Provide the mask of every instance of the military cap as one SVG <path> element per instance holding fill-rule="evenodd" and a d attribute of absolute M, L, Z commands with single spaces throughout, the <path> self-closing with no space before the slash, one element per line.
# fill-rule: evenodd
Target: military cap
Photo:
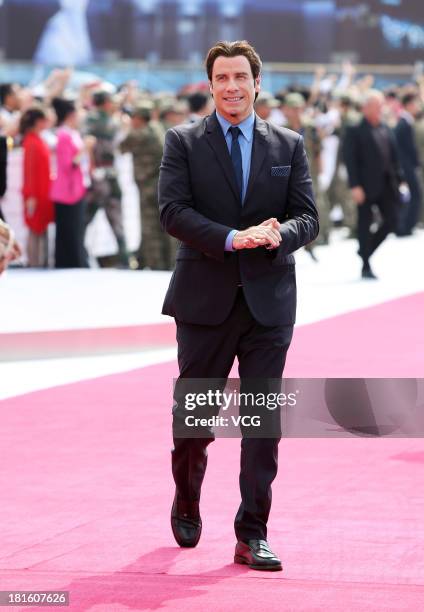
<path fill-rule="evenodd" d="M 258 96 L 255 102 L 255 105 L 264 104 L 271 108 L 275 108 L 279 106 L 279 102 L 270 92 L 264 91 L 260 91 Z"/>
<path fill-rule="evenodd" d="M 135 105 L 131 111 L 131 117 L 138 117 L 143 119 L 149 121 L 152 113 L 155 107 L 154 103 L 150 100 L 144 99 L 145 100 L 138 101 Z"/>
<path fill-rule="evenodd" d="M 171 113 L 186 114 L 189 110 L 187 102 L 182 100 L 178 100 L 174 99 L 173 101 L 166 100 L 160 107 L 160 113 L 161 117 L 165 116 L 166 114 Z"/>
<path fill-rule="evenodd" d="M 305 100 L 303 96 L 299 93 L 293 92 L 288 94 L 287 94 L 284 100 L 284 104 L 289 107 L 294 108 L 303 108 L 305 105 Z"/>

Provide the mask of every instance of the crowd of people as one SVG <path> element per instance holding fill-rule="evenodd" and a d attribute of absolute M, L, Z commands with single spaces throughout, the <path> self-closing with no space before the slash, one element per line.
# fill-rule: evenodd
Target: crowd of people
<path fill-rule="evenodd" d="M 132 81 L 116 89 L 108 83 L 92 82 L 73 91 L 70 87 L 71 70 L 56 70 L 36 90 L 13 83 L 0 83 L 0 203 L 7 189 L 8 152 L 19 147 L 22 152 L 22 211 L 28 233 L 27 244 L 19 247 L 0 208 L 0 273 L 9 261 L 21 258 L 23 249 L 25 264 L 31 267 L 46 267 L 49 261 L 47 231 L 49 224 L 55 224 L 55 266 L 59 268 L 88 267 L 91 260 L 84 243 L 86 229 L 99 209 L 103 209 L 117 242 L 117 265 L 122 268 L 168 270 L 174 267 L 177 242 L 161 230 L 157 204 L 157 185 L 165 133 L 168 128 L 184 122 L 194 122 L 213 112 L 214 106 L 207 82 L 188 86 L 176 94 L 154 94 L 142 90 Z M 345 236 L 358 239 L 363 278 L 375 278 L 370 261 L 373 253 L 390 232 L 400 237 L 411 235 L 416 227 L 423 224 L 424 80 L 380 91 L 374 88 L 372 76 L 358 77 L 352 65 L 345 65 L 340 75 L 329 75 L 319 68 L 310 87 L 293 86 L 274 94 L 262 91 L 256 100 L 255 111 L 261 118 L 303 134 L 320 220 L 320 233 L 316 241 L 305 248 L 316 260 L 315 245 L 327 245 L 335 223 L 346 226 Z M 129 252 L 123 224 L 122 185 L 116 159 L 123 154 L 132 154 L 134 178 L 140 197 L 141 242 L 137 252 Z"/>

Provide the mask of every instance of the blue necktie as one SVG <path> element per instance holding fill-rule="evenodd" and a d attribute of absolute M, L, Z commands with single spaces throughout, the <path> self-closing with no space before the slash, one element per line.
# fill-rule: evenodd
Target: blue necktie
<path fill-rule="evenodd" d="M 233 165 L 235 172 L 237 183 L 239 190 L 240 198 L 242 201 L 243 191 L 243 179 L 242 158 L 240 145 L 238 139 L 239 134 L 241 134 L 241 130 L 237 127 L 229 127 L 232 136 L 231 151 L 231 157 Z"/>

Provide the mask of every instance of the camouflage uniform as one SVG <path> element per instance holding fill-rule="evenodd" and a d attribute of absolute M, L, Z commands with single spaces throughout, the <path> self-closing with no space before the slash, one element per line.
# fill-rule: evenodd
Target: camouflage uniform
<path fill-rule="evenodd" d="M 168 236 L 161 229 L 159 218 L 157 194 L 159 171 L 163 151 L 164 137 L 164 132 L 158 122 L 150 121 L 145 127 L 137 128 L 132 128 L 127 137 L 122 141 L 120 148 L 123 153 L 129 152 L 133 155 L 134 176 L 140 195 L 140 212 L 142 232 L 141 237 L 141 242 L 138 254 L 139 268 L 147 267 L 153 270 L 165 270 L 170 269 L 169 244 Z"/>
<path fill-rule="evenodd" d="M 317 239 L 313 244 L 327 244 L 329 239 L 330 221 L 329 215 L 330 211 L 329 201 L 326 194 L 320 187 L 318 178 L 321 171 L 321 163 L 322 139 L 316 126 L 309 120 L 303 118 L 301 129 L 297 129 L 288 122 L 286 127 L 298 132 L 303 136 L 305 149 L 308 159 L 316 205 L 319 213 L 320 225 L 320 231 Z M 304 100 L 302 95 L 297 93 L 291 93 L 286 96 L 285 103 L 288 106 L 294 108 L 300 108 L 304 107 Z"/>
<path fill-rule="evenodd" d="M 93 154 L 94 169 L 92 175 L 92 184 L 87 195 L 87 211 L 86 226 L 92 221 L 99 208 L 103 208 L 109 223 L 117 241 L 120 261 L 124 265 L 128 265 L 128 256 L 123 225 L 121 200 L 122 195 L 115 166 L 115 154 L 117 137 L 120 127 L 113 117 L 101 110 L 94 110 L 87 115 L 83 131 L 85 135 L 93 135 L 96 139 Z"/>
<path fill-rule="evenodd" d="M 167 269 L 173 270 L 175 266 L 176 254 L 178 249 L 179 241 L 171 235 L 166 234 L 167 242 L 168 242 L 167 247 Z M 168 129 L 170 129 L 175 126 L 164 121 L 160 121 L 162 122 L 158 122 L 165 134 Z"/>
<path fill-rule="evenodd" d="M 334 174 L 328 190 L 328 195 L 331 206 L 340 205 L 343 211 L 344 225 L 349 228 L 351 234 L 355 234 L 357 222 L 356 216 L 356 206 L 352 198 L 348 183 L 347 171 L 343 161 L 342 151 L 345 134 L 348 127 L 358 124 L 360 120 L 361 115 L 353 110 L 349 110 L 341 115 L 341 124 L 336 134 L 339 138 L 339 142 L 338 147 Z"/>
<path fill-rule="evenodd" d="M 328 244 L 331 223 L 330 218 L 330 203 L 326 192 L 320 187 L 319 180 L 319 175 L 321 172 L 322 139 L 317 128 L 311 123 L 305 122 L 301 132 L 303 136 L 305 145 L 305 150 L 308 158 L 317 208 L 319 213 L 320 225 L 319 235 L 313 244 Z"/>
<path fill-rule="evenodd" d="M 187 119 L 188 111 L 188 107 L 187 103 L 181 100 L 163 98 L 159 103 L 158 107 L 160 119 L 160 124 L 164 132 L 182 123 Z M 177 253 L 179 241 L 168 234 L 166 234 L 168 242 L 168 269 L 174 269 L 175 265 L 176 253 Z M 169 113 L 171 113 L 172 121 L 169 120 Z"/>

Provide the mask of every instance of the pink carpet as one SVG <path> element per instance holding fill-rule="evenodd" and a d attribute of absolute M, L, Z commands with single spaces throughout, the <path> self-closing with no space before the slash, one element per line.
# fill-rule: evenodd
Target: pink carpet
<path fill-rule="evenodd" d="M 255 609 L 282 610 L 422 610 L 424 606 L 424 495 L 424 442 L 419 439 L 285 439 L 280 446 L 280 471 L 273 488 L 274 500 L 269 529 L 269 542 L 282 556 L 284 572 L 266 575 L 232 564 L 234 541 L 232 525 L 238 499 L 239 440 L 217 440 L 210 448 L 210 460 L 202 497 L 204 529 L 199 547 L 191 551 L 177 548 L 169 528 L 169 512 L 173 494 L 169 457 L 172 377 L 176 374 L 176 363 L 172 363 L 45 390 L 0 402 L 1 420 L 0 590 L 70 590 L 71 611 L 178 610 L 190 611 Z M 288 376 L 385 376 L 422 375 L 423 313 L 424 300 L 421 294 L 298 329 L 286 371 Z"/>
<path fill-rule="evenodd" d="M 424 292 L 349 313 L 297 328 L 289 355 L 286 372 L 286 376 L 321 377 L 373 377 L 420 378 L 424 377 Z"/>

